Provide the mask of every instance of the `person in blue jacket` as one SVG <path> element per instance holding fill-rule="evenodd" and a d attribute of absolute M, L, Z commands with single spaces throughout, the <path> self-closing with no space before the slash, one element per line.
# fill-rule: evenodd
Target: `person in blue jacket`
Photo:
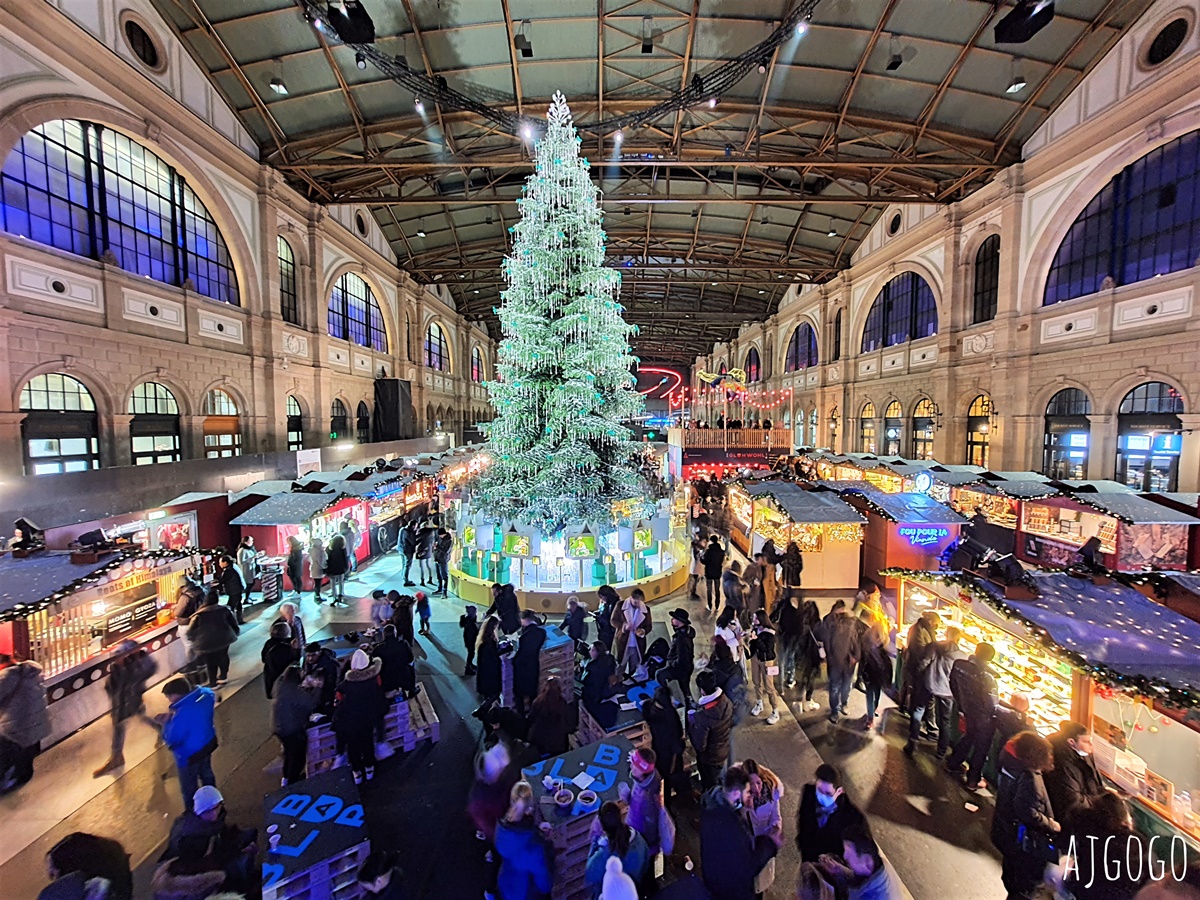
<path fill-rule="evenodd" d="M 608 859 L 615 856 L 621 860 L 623 872 L 631 877 L 635 883 L 641 883 L 645 875 L 650 859 L 649 849 L 643 836 L 628 825 L 621 805 L 613 801 L 607 801 L 601 807 L 598 818 L 601 834 L 593 839 L 585 870 L 585 883 L 593 888 L 594 896 L 600 898 Z"/>
<path fill-rule="evenodd" d="M 541 828 L 535 825 L 533 818 L 535 803 L 531 786 L 528 782 L 520 781 L 511 788 L 509 810 L 497 824 L 494 839 L 494 849 L 500 860 L 498 887 L 500 900 L 547 900 L 551 893 L 553 874 L 552 850 Z"/>
<path fill-rule="evenodd" d="M 185 678 L 175 678 L 168 681 L 162 690 L 170 706 L 169 711 L 159 717 L 163 739 L 175 758 L 185 810 L 191 808 L 193 796 L 200 785 L 215 786 L 215 776 L 212 769 L 211 757 L 217 745 L 214 723 L 215 695 L 211 689 L 204 687 L 193 688 Z"/>

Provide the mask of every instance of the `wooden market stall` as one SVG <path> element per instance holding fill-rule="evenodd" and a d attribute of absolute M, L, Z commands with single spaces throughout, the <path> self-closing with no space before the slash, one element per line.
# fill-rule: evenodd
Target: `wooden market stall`
<path fill-rule="evenodd" d="M 1200 493 L 1165 492 L 1144 494 L 1148 500 L 1186 514 L 1200 516 Z M 1200 524 L 1188 527 L 1188 546 L 1187 567 L 1190 571 L 1200 569 Z"/>
<path fill-rule="evenodd" d="M 231 537 L 228 495 L 222 492 L 189 492 L 172 498 L 158 507 L 81 523 L 46 529 L 45 544 L 48 549 L 65 550 L 78 545 L 80 537 L 100 531 L 105 540 L 114 543 L 127 543 L 148 550 L 181 550 L 188 547 L 231 548 L 237 543 Z"/>

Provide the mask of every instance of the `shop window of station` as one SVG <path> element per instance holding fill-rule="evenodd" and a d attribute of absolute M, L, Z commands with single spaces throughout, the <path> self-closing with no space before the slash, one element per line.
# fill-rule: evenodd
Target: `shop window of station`
<path fill-rule="evenodd" d="M 339 399 L 335 399 L 331 402 L 330 415 L 330 440 L 335 441 L 348 435 L 349 429 L 348 421 L 349 417 L 348 411 L 344 403 Z"/>
<path fill-rule="evenodd" d="M 295 451 L 304 449 L 304 427 L 302 410 L 295 396 L 288 395 L 286 403 L 287 446 L 289 451 Z"/>
<path fill-rule="evenodd" d="M 1117 480 L 1139 491 L 1150 492 L 1168 492 L 1177 490 L 1179 458 L 1182 447 L 1182 424 L 1179 416 L 1185 412 L 1183 398 L 1173 386 L 1160 382 L 1149 382 L 1137 386 L 1124 397 L 1118 411 L 1118 439 L 1116 473 Z"/>
<path fill-rule="evenodd" d="M 987 395 L 978 395 L 968 407 L 967 420 L 966 464 L 988 468 L 991 424 L 993 409 L 990 399 Z"/>
<path fill-rule="evenodd" d="M 876 420 L 877 413 L 874 404 L 868 401 L 861 409 L 859 420 L 859 452 L 871 454 L 875 454 L 877 449 Z"/>
<path fill-rule="evenodd" d="M 1076 388 L 1066 388 L 1057 392 L 1050 400 L 1045 411 L 1044 450 L 1042 471 L 1045 476 L 1060 480 L 1081 480 L 1086 478 L 1090 439 L 1090 422 L 1088 418 L 1092 411 L 1091 401 L 1085 392 Z"/>
<path fill-rule="evenodd" d="M 205 397 L 204 407 L 203 438 L 206 458 L 228 458 L 242 455 L 242 443 L 240 429 L 240 411 L 235 400 L 226 392 L 220 389 L 212 389 Z"/>
<path fill-rule="evenodd" d="M 901 456 L 901 443 L 903 423 L 903 414 L 901 404 L 893 399 L 887 406 L 884 413 L 884 456 Z"/>
<path fill-rule="evenodd" d="M 21 391 L 19 407 L 25 414 L 21 424 L 25 473 L 35 475 L 41 475 L 83 471 L 100 468 L 98 419 L 94 399 L 86 387 L 76 379 L 61 373 L 47 373 L 31 379 Z"/>
<path fill-rule="evenodd" d="M 933 446 L 935 427 L 936 407 L 929 398 L 922 398 L 915 406 L 912 418 L 912 458 L 918 460 L 934 460 Z"/>
<path fill-rule="evenodd" d="M 181 461 L 181 434 L 178 404 L 174 394 L 164 385 L 154 382 L 145 382 L 135 387 L 129 401 L 128 411 L 133 417 L 130 423 L 131 458 L 133 465 L 146 465 Z"/>

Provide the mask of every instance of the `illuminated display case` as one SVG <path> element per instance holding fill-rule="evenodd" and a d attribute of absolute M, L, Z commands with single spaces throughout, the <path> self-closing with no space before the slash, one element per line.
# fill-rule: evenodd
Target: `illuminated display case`
<path fill-rule="evenodd" d="M 1016 499 L 1002 495 L 988 489 L 976 486 L 962 486 L 952 491 L 951 507 L 968 518 L 972 517 L 977 509 L 981 510 L 985 518 L 990 524 L 1009 529 L 1015 529 L 1018 522 L 1019 503 Z"/>

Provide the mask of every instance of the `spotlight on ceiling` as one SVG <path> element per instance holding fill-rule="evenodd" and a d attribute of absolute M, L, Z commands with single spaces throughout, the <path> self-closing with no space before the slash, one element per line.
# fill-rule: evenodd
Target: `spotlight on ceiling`
<path fill-rule="evenodd" d="M 424 109 L 424 105 L 422 100 L 420 97 L 416 97 L 414 101 L 414 107 L 418 114 L 423 114 L 425 110 Z"/>
<path fill-rule="evenodd" d="M 343 0 L 337 3 L 330 3 L 327 9 L 327 19 L 329 25 L 340 40 L 344 43 L 353 45 L 374 43 L 376 35 L 373 21 L 359 0 Z"/>
<path fill-rule="evenodd" d="M 280 77 L 276 76 L 270 80 L 269 86 L 271 90 L 278 95 L 285 96 L 289 93 L 285 82 Z"/>
<path fill-rule="evenodd" d="M 757 70 L 759 74 L 765 74 L 767 70 L 767 61 L 765 57 L 758 62 Z"/>
<path fill-rule="evenodd" d="M 1033 37 L 1053 19 L 1055 12 L 1053 0 L 1018 0 L 1014 8 L 994 26 L 995 43 L 1025 43 Z"/>
<path fill-rule="evenodd" d="M 533 139 L 534 134 L 532 126 L 526 122 L 521 128 L 521 134 L 522 138 L 528 141 Z"/>
<path fill-rule="evenodd" d="M 355 54 L 355 61 L 356 67 L 360 70 L 365 70 L 367 67 L 367 61 L 365 55 L 360 51 Z"/>
<path fill-rule="evenodd" d="M 1018 61 L 1015 57 L 1012 61 L 1012 67 L 1010 83 L 1006 89 L 1007 94 L 1015 94 L 1019 93 L 1027 86 L 1027 82 L 1020 70 Z"/>
<path fill-rule="evenodd" d="M 312 27 L 318 31 L 323 31 L 325 27 L 324 21 L 320 18 L 314 15 L 310 10 L 306 8 L 303 13 L 304 18 Z"/>
<path fill-rule="evenodd" d="M 708 104 L 709 108 L 714 108 L 718 105 L 720 97 L 714 95 L 708 98 Z"/>
<path fill-rule="evenodd" d="M 416 236 L 419 238 L 426 238 L 426 233 L 423 227 L 423 222 L 419 224 L 418 229 L 416 232 Z"/>
<path fill-rule="evenodd" d="M 795 33 L 798 38 L 803 37 L 809 29 L 809 25 L 811 18 L 811 14 L 810 14 L 796 24 Z"/>
<path fill-rule="evenodd" d="M 647 15 L 643 17 L 641 52 L 643 54 L 652 54 L 654 50 L 654 41 L 655 37 L 660 36 L 662 32 L 654 27 L 654 21 L 653 16 Z"/>
<path fill-rule="evenodd" d="M 532 58 L 534 54 L 530 36 L 532 25 L 531 20 L 526 19 L 521 22 L 520 30 L 514 37 L 514 47 L 520 51 L 522 58 Z"/>
<path fill-rule="evenodd" d="M 615 132 L 613 136 L 613 140 L 616 145 L 622 145 L 624 138 L 624 133 L 623 129 L 619 129 L 619 130 Z"/>

